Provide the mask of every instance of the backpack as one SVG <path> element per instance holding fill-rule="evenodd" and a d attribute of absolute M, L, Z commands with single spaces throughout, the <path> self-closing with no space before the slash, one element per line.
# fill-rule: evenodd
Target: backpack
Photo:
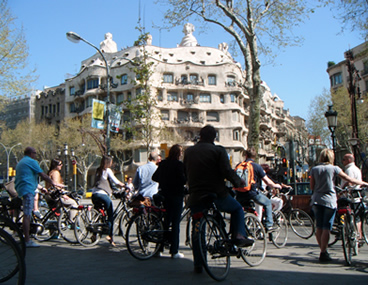
<path fill-rule="evenodd" d="M 236 174 L 245 181 L 245 183 L 244 187 L 234 188 L 237 191 L 242 192 L 246 192 L 251 190 L 253 184 L 255 184 L 254 175 L 254 170 L 251 161 L 245 161 L 243 162 L 238 164 L 235 169 Z"/>

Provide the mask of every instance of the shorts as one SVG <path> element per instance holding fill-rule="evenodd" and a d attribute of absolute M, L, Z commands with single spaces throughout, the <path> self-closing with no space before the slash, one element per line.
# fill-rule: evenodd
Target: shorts
<path fill-rule="evenodd" d="M 316 222 L 316 227 L 322 229 L 331 230 L 333 225 L 336 212 L 336 209 L 334 209 L 319 205 L 313 205 L 313 210 Z"/>
<path fill-rule="evenodd" d="M 30 193 L 27 193 L 22 197 L 23 201 L 23 212 L 25 216 L 29 216 L 29 218 L 32 214 L 33 209 L 34 205 L 34 194 Z"/>

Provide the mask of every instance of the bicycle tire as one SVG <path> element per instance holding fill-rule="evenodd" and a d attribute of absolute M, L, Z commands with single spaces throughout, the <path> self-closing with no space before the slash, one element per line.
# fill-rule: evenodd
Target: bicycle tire
<path fill-rule="evenodd" d="M 126 212 L 125 210 L 119 222 L 119 227 L 120 235 L 124 238 L 122 239 L 126 240 L 126 236 L 128 224 L 133 215 L 133 209 L 128 209 Z"/>
<path fill-rule="evenodd" d="M 285 216 L 284 215 L 281 211 L 275 211 L 277 212 L 273 212 L 273 219 L 274 225 L 272 226 L 276 228 L 276 230 L 270 233 L 272 242 L 277 248 L 281 248 L 285 246 L 288 238 L 288 228 Z"/>
<path fill-rule="evenodd" d="M 361 219 L 362 233 L 365 241 L 368 245 L 368 212 L 365 212 Z"/>
<path fill-rule="evenodd" d="M 5 282 L 13 277 L 18 273 L 18 280 L 17 284 L 21 285 L 25 284 L 26 270 L 25 259 L 16 241 L 4 230 L 0 228 L 0 253 L 1 251 L 0 260 L 0 283 Z"/>
<path fill-rule="evenodd" d="M 128 251 L 130 255 L 139 260 L 145 260 L 149 259 L 156 254 L 159 250 L 163 239 L 164 227 L 163 223 L 157 215 L 153 213 L 139 213 L 133 216 L 129 222 L 126 235 L 126 244 Z"/>
<path fill-rule="evenodd" d="M 188 247 L 192 248 L 191 231 L 192 233 L 192 216 L 190 215 L 188 215 L 187 219 L 186 228 L 186 232 L 185 237 L 186 235 L 185 245 L 190 246 Z"/>
<path fill-rule="evenodd" d="M 292 230 L 295 234 L 301 238 L 306 239 L 308 239 L 314 235 L 315 229 L 314 222 L 310 216 L 304 211 L 300 209 L 292 209 L 289 215 L 289 224 Z"/>
<path fill-rule="evenodd" d="M 223 253 L 228 251 L 228 249 L 225 245 L 226 240 L 228 240 L 227 236 L 223 229 L 219 225 L 213 216 L 207 215 L 209 216 L 202 217 L 199 226 L 198 239 L 200 252 L 203 266 L 210 277 L 217 281 L 221 281 L 225 279 L 229 273 L 230 265 L 230 256 Z"/>
<path fill-rule="evenodd" d="M 40 224 L 41 225 L 37 227 L 37 231 L 33 235 L 35 239 L 42 242 L 43 241 L 47 241 L 51 239 L 55 236 L 58 235 L 58 218 L 54 212 L 50 212 L 50 210 L 46 207 L 41 206 L 43 207 L 39 207 L 39 209 L 40 213 L 44 216 L 49 215 L 49 216 L 45 221 L 42 217 L 42 219 L 35 222 Z M 31 227 L 32 229 L 32 224 Z"/>
<path fill-rule="evenodd" d="M 351 265 L 352 259 L 352 249 L 350 245 L 349 239 L 350 239 L 349 235 L 350 229 L 349 231 L 350 226 L 348 220 L 347 215 L 343 215 L 341 218 L 343 219 L 343 225 L 341 228 L 341 234 L 342 244 L 345 261 L 347 265 Z"/>
<path fill-rule="evenodd" d="M 244 248 L 241 248 L 241 254 L 242 258 L 248 265 L 253 267 L 261 264 L 266 256 L 267 245 L 266 234 L 264 227 L 255 215 L 251 213 L 245 213 L 244 220 L 246 229 L 248 236 L 254 239 L 254 242 L 252 246 Z"/>
<path fill-rule="evenodd" d="M 60 209 L 60 215 L 58 218 L 58 230 L 63 239 L 68 242 L 72 244 L 74 244 L 78 243 L 78 242 L 75 236 L 74 229 L 75 223 L 69 219 L 70 209 L 68 208 L 66 209 Z"/>
<path fill-rule="evenodd" d="M 0 228 L 1 228 L 7 232 L 8 234 L 12 236 L 17 243 L 21 250 L 23 257 L 25 257 L 26 253 L 26 247 L 24 237 L 22 232 L 20 228 L 10 219 L 4 216 L 0 216 Z"/>
<path fill-rule="evenodd" d="M 79 213 L 76 217 L 75 225 L 74 229 L 75 237 L 79 244 L 84 246 L 89 247 L 96 245 L 100 240 L 101 236 L 101 232 L 97 231 L 97 224 L 102 224 L 102 215 L 98 211 L 93 208 L 90 209 L 86 208 L 79 212 Z"/>

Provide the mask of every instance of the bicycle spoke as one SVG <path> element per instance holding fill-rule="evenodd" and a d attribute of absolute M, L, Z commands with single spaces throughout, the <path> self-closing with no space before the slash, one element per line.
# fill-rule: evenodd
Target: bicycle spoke
<path fill-rule="evenodd" d="M 293 209 L 290 214 L 289 217 L 289 223 L 291 228 L 296 235 L 302 238 L 307 239 L 311 237 L 314 233 L 314 223 L 312 219 L 305 211 L 298 209 Z"/>

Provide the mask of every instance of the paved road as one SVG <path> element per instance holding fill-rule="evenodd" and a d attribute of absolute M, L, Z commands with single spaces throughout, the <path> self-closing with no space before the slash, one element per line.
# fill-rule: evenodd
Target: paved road
<path fill-rule="evenodd" d="M 180 251 L 185 254 L 185 258 L 178 260 L 171 259 L 169 253 L 165 251 L 162 257 L 156 257 L 146 261 L 139 261 L 130 256 L 125 247 L 123 240 L 119 240 L 116 248 L 111 247 L 108 242 L 104 239 L 96 246 L 92 248 L 86 248 L 79 245 L 71 245 L 62 240 L 54 240 L 42 243 L 40 248 L 28 249 L 26 258 L 27 270 L 27 285 L 97 284 L 208 284 L 217 283 L 204 272 L 200 274 L 194 274 L 192 257 L 190 249 L 183 244 L 184 237 L 182 237 Z M 260 266 L 252 268 L 245 264 L 242 259 L 232 258 L 230 273 L 223 284 L 290 284 L 331 284 L 335 285 L 342 284 L 368 284 L 368 246 L 366 245 L 361 249 L 359 255 L 353 258 L 354 262 L 352 266 L 348 267 L 344 265 L 344 259 L 341 244 L 336 245 L 329 249 L 334 261 L 329 264 L 322 264 L 318 262 L 319 252 L 314 236 L 308 240 L 303 240 L 297 237 L 290 231 L 287 245 L 281 249 L 275 248 L 272 243 L 268 243 L 267 257 Z M 15 278 L 4 284 L 15 284 Z M 182 235 L 186 230 L 182 224 Z"/>

